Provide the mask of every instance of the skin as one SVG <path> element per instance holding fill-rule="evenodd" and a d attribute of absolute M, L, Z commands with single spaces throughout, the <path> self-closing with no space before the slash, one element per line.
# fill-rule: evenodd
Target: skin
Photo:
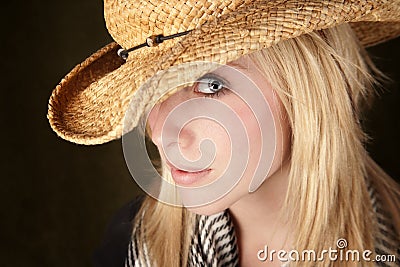
<path fill-rule="evenodd" d="M 290 250 L 290 232 L 284 215 L 280 217 L 281 207 L 285 197 L 288 184 L 288 176 L 290 161 L 290 128 L 281 103 L 264 76 L 247 57 L 243 57 L 237 61 L 230 63 L 230 67 L 225 67 L 215 70 L 212 74 L 222 78 L 232 88 L 241 88 L 252 85 L 258 87 L 269 105 L 275 125 L 275 135 L 276 149 L 267 153 L 274 153 L 274 155 L 270 170 L 265 180 L 255 192 L 249 193 L 249 186 L 260 157 L 261 141 L 261 134 L 258 123 L 251 108 L 237 95 L 229 90 L 219 91 L 218 95 L 213 95 L 214 99 L 220 101 L 233 109 L 245 126 L 250 146 L 248 164 L 243 176 L 233 190 L 216 201 L 200 207 L 190 208 L 192 212 L 206 215 L 213 214 L 228 209 L 233 219 L 239 247 L 241 266 L 281 266 L 280 260 L 260 262 L 257 258 L 257 252 L 267 244 L 269 249 L 283 249 Z M 216 151 L 215 159 L 208 168 L 211 169 L 205 175 L 186 185 L 188 187 L 197 187 L 211 183 L 220 177 L 226 169 L 229 163 L 232 147 L 240 144 L 230 144 L 229 135 L 221 125 L 214 121 L 206 118 L 201 118 L 189 122 L 181 129 L 178 139 L 179 147 L 182 154 L 188 161 L 195 161 L 201 157 L 199 146 L 202 140 L 207 139 L 214 143 Z M 173 163 L 168 161 L 166 156 L 168 147 L 162 141 L 163 125 L 168 115 L 180 104 L 191 99 L 211 96 L 207 90 L 207 84 L 198 83 L 193 86 L 182 89 L 154 107 L 150 113 L 148 119 L 152 140 L 157 147 L 163 160 L 167 162 L 170 171 L 176 167 Z M 252 82 L 247 82 L 234 73 L 239 71 Z M 182 181 L 177 179 L 178 184 Z"/>

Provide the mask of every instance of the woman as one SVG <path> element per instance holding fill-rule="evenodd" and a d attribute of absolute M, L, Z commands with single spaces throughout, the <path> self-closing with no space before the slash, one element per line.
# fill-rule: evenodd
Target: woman
<path fill-rule="evenodd" d="M 161 161 L 159 172 L 167 182 L 143 182 L 134 175 L 149 196 L 142 202 L 133 222 L 132 237 L 126 252 L 126 266 L 280 266 L 288 263 L 292 266 L 370 266 L 386 264 L 396 266 L 399 262 L 378 261 L 377 255 L 394 255 L 398 257 L 400 222 L 399 211 L 400 191 L 398 185 L 380 169 L 368 155 L 364 147 L 366 137 L 360 126 L 362 110 L 370 102 L 375 82 L 370 73 L 380 76 L 362 47 L 400 35 L 398 1 L 379 2 L 337 1 L 316 2 L 302 1 L 185 1 L 144 1 L 136 3 L 105 1 L 105 16 L 109 32 L 124 49 L 117 51 L 123 60 L 115 57 L 117 46 L 111 45 L 94 55 L 71 72 L 56 89 L 50 101 L 49 116 L 51 125 L 61 137 L 77 143 L 96 144 L 114 139 L 127 132 L 142 119 L 148 136 L 158 149 Z M 203 140 L 212 141 L 209 147 Z M 141 64 L 144 60 L 152 64 Z"/>

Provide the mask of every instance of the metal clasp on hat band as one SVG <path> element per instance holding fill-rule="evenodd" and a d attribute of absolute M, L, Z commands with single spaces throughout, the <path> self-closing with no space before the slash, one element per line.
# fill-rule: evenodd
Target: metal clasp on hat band
<path fill-rule="evenodd" d="M 147 38 L 146 37 L 146 42 L 131 48 L 124 50 L 126 49 L 119 49 L 117 52 L 118 56 L 119 56 L 125 60 L 128 58 L 128 54 L 133 51 L 143 47 L 152 47 L 156 46 L 166 40 L 172 39 L 178 37 L 183 36 L 192 31 L 190 30 L 187 31 L 167 36 L 161 35 L 163 34 L 157 35 L 153 35 Z"/>

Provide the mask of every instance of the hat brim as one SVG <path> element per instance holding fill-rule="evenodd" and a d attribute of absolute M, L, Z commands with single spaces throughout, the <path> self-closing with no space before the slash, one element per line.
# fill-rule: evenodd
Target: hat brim
<path fill-rule="evenodd" d="M 246 54 L 266 48 L 281 41 L 313 31 L 333 27 L 340 24 L 349 22 L 363 45 L 369 46 L 400 36 L 399 9 L 384 7 L 377 9 L 373 7 L 360 6 L 354 3 L 340 4 L 330 1 L 331 5 L 317 1 L 297 1 L 296 6 L 279 4 L 275 1 L 256 1 L 257 3 L 239 9 L 209 22 L 184 37 L 166 42 L 157 47 L 145 48 L 130 54 L 126 62 L 117 55 L 118 46 L 115 42 L 105 46 L 72 70 L 60 83 L 53 92 L 49 102 L 48 118 L 52 128 L 60 137 L 75 143 L 89 145 L 104 143 L 121 137 L 125 112 L 130 102 L 134 100 L 137 115 L 133 119 L 133 127 L 148 106 L 152 104 L 154 91 L 138 94 L 134 94 L 140 86 L 159 71 L 181 63 L 197 61 L 208 61 L 223 64 L 233 61 Z"/>

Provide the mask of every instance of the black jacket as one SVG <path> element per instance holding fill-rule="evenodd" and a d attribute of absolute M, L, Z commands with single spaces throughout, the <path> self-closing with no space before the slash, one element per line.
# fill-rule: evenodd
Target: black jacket
<path fill-rule="evenodd" d="M 123 267 L 125 263 L 125 259 L 127 255 L 127 249 L 131 238 L 132 228 L 132 221 L 137 213 L 145 196 L 140 196 L 135 199 L 124 206 L 115 214 L 107 227 L 102 241 L 99 247 L 93 252 L 93 266 L 98 267 Z"/>

